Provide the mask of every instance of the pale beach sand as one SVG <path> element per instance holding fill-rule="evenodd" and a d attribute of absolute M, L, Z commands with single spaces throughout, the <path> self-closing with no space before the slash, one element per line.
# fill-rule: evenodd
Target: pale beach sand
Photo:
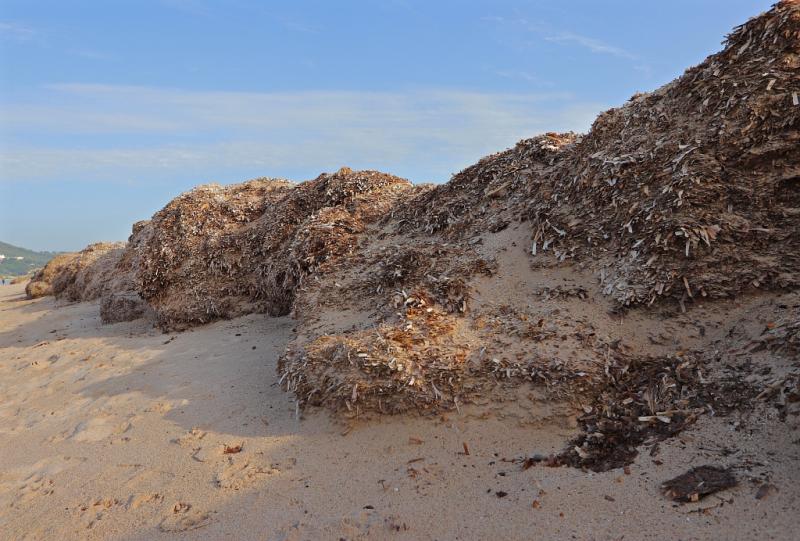
<path fill-rule="evenodd" d="M 800 518 L 800 430 L 765 410 L 750 413 L 744 430 L 733 432 L 737 418 L 705 418 L 678 437 L 661 443 L 656 456 L 644 449 L 631 467 L 602 473 L 538 466 L 524 470 L 512 459 L 560 450 L 573 431 L 573 421 L 556 408 L 496 405 L 475 416 L 468 411 L 429 418 L 402 416 L 348 425 L 332 420 L 325 411 L 306 410 L 299 417 L 292 396 L 279 389 L 274 363 L 292 334 L 293 320 L 254 315 L 208 325 L 178 334 L 162 334 L 145 321 L 101 326 L 96 302 L 55 307 L 53 297 L 25 301 L 22 285 L 0 287 L 0 539 L 760 539 L 796 539 Z M 660 494 L 660 483 L 701 463 L 736 466 L 740 486 L 687 505 L 677 505 Z M 760 500 L 754 496 L 765 481 L 773 485 Z"/>

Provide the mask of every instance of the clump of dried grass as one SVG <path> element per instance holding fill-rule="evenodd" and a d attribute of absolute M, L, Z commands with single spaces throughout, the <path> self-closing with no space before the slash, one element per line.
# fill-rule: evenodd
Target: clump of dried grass
<path fill-rule="evenodd" d="M 140 246 L 136 282 L 137 290 L 155 311 L 162 326 L 174 328 L 259 311 L 282 316 L 290 311 L 296 294 L 305 277 L 333 260 L 353 253 L 366 224 L 373 222 L 390 210 L 398 198 L 413 188 L 407 180 L 374 171 L 354 171 L 344 168 L 333 174 L 324 174 L 314 180 L 295 185 L 282 180 L 260 179 L 229 187 L 209 186 L 198 188 L 173 200 L 131 239 Z"/>
<path fill-rule="evenodd" d="M 58 275 L 65 271 L 72 261 L 78 257 L 78 253 L 67 253 L 57 255 L 52 259 L 41 269 L 35 273 L 26 287 L 26 294 L 28 298 L 35 298 L 52 295 L 54 294 L 52 283 Z"/>
<path fill-rule="evenodd" d="M 56 273 L 52 282 L 53 294 L 58 298 L 62 298 L 72 302 L 79 301 L 88 301 L 98 299 L 104 292 L 115 270 L 116 263 L 122 255 L 125 248 L 125 243 L 118 242 L 114 243 L 93 243 L 82 250 Z"/>

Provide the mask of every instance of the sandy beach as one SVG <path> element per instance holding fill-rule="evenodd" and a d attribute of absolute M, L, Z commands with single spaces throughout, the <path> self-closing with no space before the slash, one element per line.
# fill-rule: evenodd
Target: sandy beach
<path fill-rule="evenodd" d="M 800 432 L 766 410 L 727 418 L 704 417 L 693 428 L 642 453 L 630 467 L 601 473 L 537 466 L 524 470 L 515 459 L 558 451 L 575 431 L 573 418 L 528 396 L 528 407 L 499 403 L 476 413 L 468 410 L 435 417 L 400 416 L 346 424 L 312 408 L 299 413 L 292 397 L 278 386 L 275 362 L 292 333 L 291 319 L 252 315 L 208 325 L 178 334 L 163 334 L 145 320 L 111 325 L 100 324 L 96 302 L 56 306 L 52 297 L 25 301 L 22 286 L 4 286 L 0 291 L 0 518 L 5 539 L 598 539 L 795 539 L 800 491 Z M 691 504 L 677 504 L 662 496 L 659 483 L 702 463 L 732 466 L 739 470 L 739 486 Z"/>
<path fill-rule="evenodd" d="M 800 540 L 800 0 L 660 3 L 633 2 L 491 3 L 384 2 L 347 4 L 174 1 L 150 3 L 7 2 L 0 25 L 5 77 L 0 88 L 0 258 L 0 292 L 0 541 L 143 540 L 348 541 L 367 540 L 634 540 Z"/>

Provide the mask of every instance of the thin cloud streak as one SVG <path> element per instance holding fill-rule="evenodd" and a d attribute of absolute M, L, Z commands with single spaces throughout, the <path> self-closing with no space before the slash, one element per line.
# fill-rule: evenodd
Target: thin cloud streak
<path fill-rule="evenodd" d="M 544 39 L 551 42 L 560 43 L 574 43 L 596 54 L 606 54 L 631 60 L 637 60 L 637 56 L 622 48 L 610 45 L 602 41 L 578 34 L 570 32 L 560 32 L 554 35 L 544 37 Z"/>
<path fill-rule="evenodd" d="M 286 170 L 323 171 L 343 165 L 378 168 L 413 176 L 415 180 L 446 180 L 447 175 L 487 154 L 514 144 L 517 140 L 546 131 L 585 130 L 603 105 L 577 102 L 570 95 L 558 92 L 525 94 L 483 93 L 444 89 L 420 89 L 403 92 L 333 92 L 323 91 L 288 93 L 210 92 L 155 88 L 71 83 L 50 85 L 54 105 L 15 104 L 4 115 L 6 142 L 0 151 L 0 182 L 71 180 L 112 180 L 127 182 L 185 174 L 207 174 L 211 171 L 258 170 L 265 175 L 279 175 Z M 88 148 L 75 143 L 76 137 L 105 133 L 102 148 Z M 46 133 L 47 141 L 34 146 L 10 143 Z M 147 145 L 130 146 L 131 134 L 138 141 L 148 141 Z"/>
<path fill-rule="evenodd" d="M 0 38 L 9 40 L 20 41 L 26 41 L 34 37 L 36 33 L 34 30 L 26 25 L 19 23 L 7 21 L 0 21 Z"/>
<path fill-rule="evenodd" d="M 92 60 L 98 60 L 105 61 L 116 60 L 117 58 L 115 55 L 105 52 L 88 49 L 73 49 L 68 51 L 68 53 L 74 56 L 80 57 Z"/>
<path fill-rule="evenodd" d="M 623 48 L 605 42 L 601 40 L 580 34 L 575 32 L 558 30 L 545 23 L 533 22 L 523 18 L 510 19 L 500 16 L 486 16 L 481 19 L 494 24 L 506 26 L 517 26 L 525 30 L 536 34 L 546 41 L 553 43 L 566 44 L 575 44 L 596 54 L 604 54 L 630 60 L 639 60 L 638 56 Z"/>

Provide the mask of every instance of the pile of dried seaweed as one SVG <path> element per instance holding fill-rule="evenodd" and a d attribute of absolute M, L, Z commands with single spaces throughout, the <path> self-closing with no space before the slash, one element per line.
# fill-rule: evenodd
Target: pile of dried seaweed
<path fill-rule="evenodd" d="M 138 317 L 152 309 L 163 328 L 178 328 L 254 312 L 282 315 L 289 313 L 304 278 L 341 257 L 354 255 L 364 226 L 388 215 L 400 198 L 423 190 L 398 177 L 374 171 L 353 171 L 344 167 L 336 173 L 320 175 L 317 179 L 296 185 L 284 180 L 258 179 L 232 186 L 203 185 L 174 199 L 148 221 L 136 223 L 126 248 L 121 244 L 93 244 L 74 256 L 64 255 L 55 260 L 35 278 L 29 290 L 66 297 L 70 300 L 91 300 L 102 297 L 101 310 L 104 322 L 116 322 Z"/>
<path fill-rule="evenodd" d="M 533 250 L 544 248 L 559 260 L 574 259 L 587 261 L 599 274 L 605 292 L 622 304 L 649 303 L 664 295 L 686 302 L 695 297 L 728 297 L 752 288 L 782 288 L 800 285 L 800 155 L 800 11 L 796 2 L 781 2 L 769 12 L 747 22 L 729 35 L 725 49 L 654 93 L 634 96 L 627 105 L 599 116 L 588 135 L 575 142 L 552 169 L 530 183 L 528 214 L 534 226 Z"/>
<path fill-rule="evenodd" d="M 800 258 L 800 68 L 800 11 L 796 2 L 786 1 L 734 30 L 722 51 L 655 92 L 635 95 L 625 106 L 602 113 L 587 135 L 550 134 L 521 142 L 513 149 L 486 158 L 455 176 L 450 182 L 400 207 L 400 229 L 468 238 L 484 231 L 499 231 L 518 218 L 530 220 L 533 230 L 529 250 L 540 265 L 574 261 L 596 271 L 604 292 L 623 305 L 653 302 L 665 296 L 685 303 L 696 297 L 727 298 L 748 289 L 797 287 Z"/>
<path fill-rule="evenodd" d="M 101 243 L 93 243 L 77 253 L 61 254 L 49 262 L 41 271 L 37 272 L 26 287 L 26 292 L 30 298 L 51 295 L 71 301 L 85 301 L 97 299 L 105 292 L 106 286 L 114 272 L 114 267 L 124 251 L 125 243 Z"/>
<path fill-rule="evenodd" d="M 236 276 L 237 285 L 246 287 L 249 295 L 258 305 L 260 310 L 275 315 L 287 315 L 292 308 L 297 292 L 303 287 L 305 277 L 312 274 L 322 274 L 339 259 L 358 256 L 359 242 L 366 226 L 389 214 L 398 201 L 417 191 L 407 180 L 377 171 L 353 171 L 347 167 L 332 174 L 323 174 L 313 180 L 297 184 L 250 225 L 221 240 L 216 255 L 229 272 Z M 230 261 L 231 254 L 241 255 L 246 264 Z"/>
<path fill-rule="evenodd" d="M 457 174 L 447 183 L 436 187 L 400 204 L 392 218 L 398 230 L 407 234 L 428 235 L 439 233 L 450 240 L 462 240 L 466 237 L 473 237 L 485 231 L 497 232 L 507 227 L 511 220 L 524 218 L 522 212 L 526 200 L 530 195 L 528 188 L 531 179 L 542 175 L 566 157 L 562 150 L 577 140 L 578 136 L 573 133 L 549 133 L 520 141 L 514 148 L 488 156 Z"/>
<path fill-rule="evenodd" d="M 296 300 L 306 315 L 322 309 L 330 291 L 346 298 L 349 308 L 369 313 L 345 328 L 335 322 L 303 332 L 279 366 L 282 379 L 303 403 L 323 404 L 341 410 L 386 412 L 453 407 L 495 378 L 475 353 L 482 350 L 490 357 L 526 333 L 525 324 L 500 320 L 493 333 L 479 330 L 486 309 L 469 303 L 471 285 L 480 268 L 492 269 L 497 284 L 509 278 L 492 261 L 503 249 L 528 253 L 533 267 L 574 267 L 594 275 L 602 292 L 618 307 L 674 299 L 684 308 L 691 300 L 733 297 L 744 291 L 800 286 L 800 109 L 797 94 L 800 84 L 800 4 L 785 1 L 732 32 L 723 50 L 654 93 L 634 96 L 625 106 L 603 113 L 587 135 L 549 134 L 521 142 L 513 149 L 487 157 L 446 183 L 402 200 L 352 257 L 315 278 Z M 545 351 L 574 373 L 589 369 L 570 365 L 552 345 L 537 344 L 537 354 L 498 362 L 516 374 L 538 373 L 542 382 L 558 375 L 549 366 Z M 497 238 L 512 225 L 530 230 L 530 240 L 524 245 L 498 246 Z M 397 310 L 397 299 L 425 299 L 425 310 L 443 324 L 433 325 L 408 309 Z M 604 355 L 588 340 L 575 345 L 575 356 L 592 359 Z M 649 372 L 644 363 L 627 363 L 633 379 Z M 623 415 L 645 417 L 657 414 L 630 406 Z M 587 382 L 586 389 L 612 384 L 602 378 Z M 467 335 L 484 343 L 477 349 L 465 346 Z M 564 337 L 574 330 L 566 323 L 554 333 Z M 575 289 L 584 293 L 598 286 L 586 282 Z M 458 284 L 449 292 L 436 289 L 439 284 Z M 469 260 L 484 260 L 484 266 L 469 266 Z M 428 246 L 439 244 L 438 255 Z"/>
<path fill-rule="evenodd" d="M 334 410 L 345 410 L 357 414 L 361 412 L 399 413 L 406 411 L 423 412 L 446 402 L 456 407 L 459 397 L 469 396 L 469 382 L 464 382 L 469 371 L 464 368 L 473 350 L 459 338 L 464 321 L 438 308 L 425 294 L 413 293 L 395 300 L 396 305 L 403 315 L 399 322 L 379 324 L 375 328 L 339 335 L 323 335 L 303 346 L 300 351 L 285 355 L 280 361 L 281 381 L 304 403 L 326 406 Z M 482 382 L 474 379 L 473 386 L 479 386 Z"/>
<path fill-rule="evenodd" d="M 35 272 L 26 286 L 26 294 L 28 298 L 36 298 L 46 296 L 53 295 L 52 283 L 57 274 L 61 273 L 66 266 L 79 255 L 76 253 L 64 253 L 56 256 L 52 259 L 42 268 Z"/>
<path fill-rule="evenodd" d="M 123 254 L 125 249 L 125 243 L 121 242 L 114 243 L 98 243 L 92 244 L 85 248 L 53 280 L 53 292 L 57 298 L 63 298 L 69 301 L 86 301 L 98 299 L 103 295 L 114 273 L 117 262 Z"/>
<path fill-rule="evenodd" d="M 229 187 L 209 186 L 198 188 L 175 199 L 131 238 L 138 247 L 137 291 L 155 311 L 161 327 L 172 328 L 255 312 L 283 315 L 288 313 L 305 276 L 334 259 L 353 252 L 365 224 L 376 220 L 390 210 L 398 198 L 415 189 L 406 180 L 373 171 L 354 171 L 344 168 L 333 174 L 324 174 L 314 180 L 295 185 L 285 181 L 261 179 Z"/>
<path fill-rule="evenodd" d="M 200 186 L 175 198 L 147 222 L 139 225 L 131 238 L 132 251 L 131 259 L 135 259 L 135 289 L 156 312 L 160 323 L 165 326 L 193 323 L 204 323 L 222 317 L 231 317 L 254 311 L 248 304 L 251 297 L 236 280 L 236 266 L 247 265 L 249 261 L 220 261 L 217 248 L 226 235 L 251 223 L 269 209 L 284 194 L 294 188 L 287 180 L 257 179 L 247 182 L 230 186 L 210 185 Z"/>
<path fill-rule="evenodd" d="M 108 273 L 104 291 L 101 297 L 100 308 L 100 315 L 103 323 L 114 323 L 133 320 L 143 317 L 148 317 L 153 315 L 152 309 L 141 296 L 137 287 L 136 277 L 142 260 L 142 251 L 144 243 L 148 236 L 148 221 L 140 221 L 133 225 L 131 235 L 125 249 L 117 260 L 112 272 Z"/>

